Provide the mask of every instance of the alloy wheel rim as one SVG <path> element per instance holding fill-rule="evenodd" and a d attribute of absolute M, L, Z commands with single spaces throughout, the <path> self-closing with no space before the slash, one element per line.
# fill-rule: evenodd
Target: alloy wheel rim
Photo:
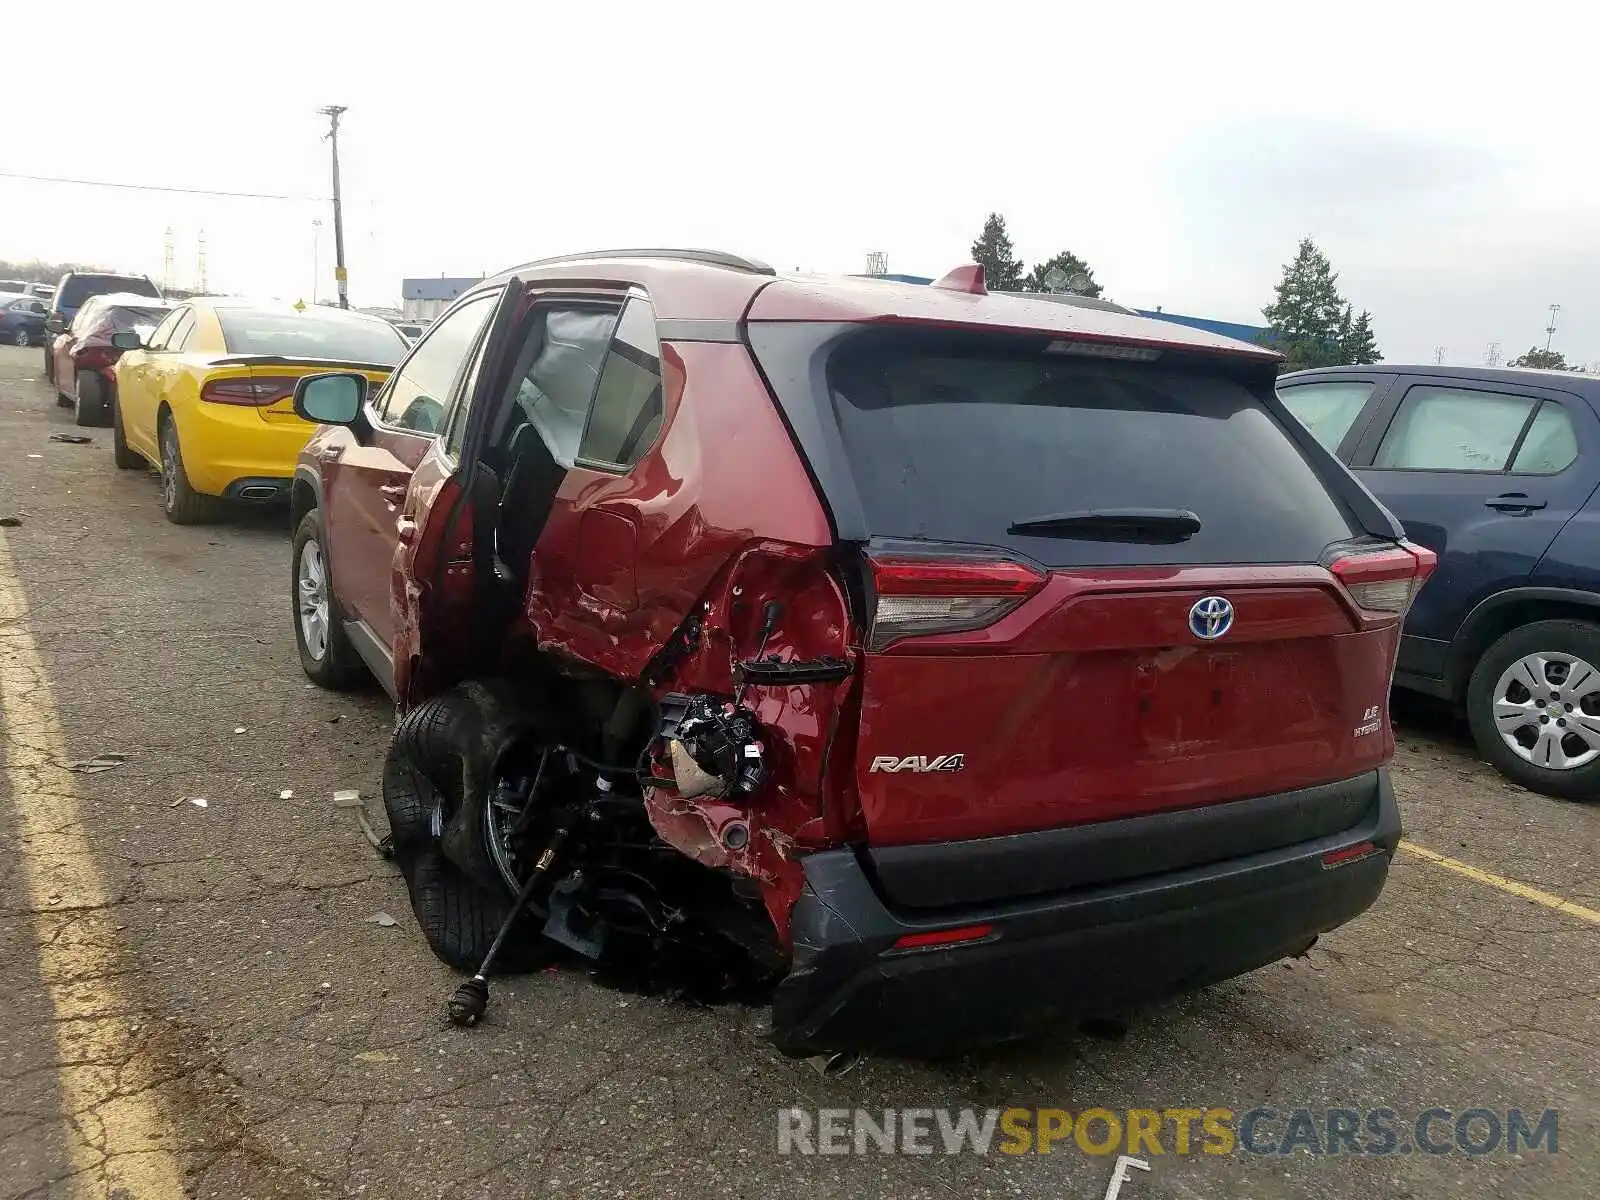
<path fill-rule="evenodd" d="M 319 543 L 315 539 L 306 541 L 302 549 L 297 570 L 297 601 L 301 634 L 308 653 L 313 659 L 321 661 L 326 653 L 329 624 L 329 606 L 326 570 Z"/>
<path fill-rule="evenodd" d="M 1578 769 L 1600 758 L 1600 672 L 1581 658 L 1560 652 L 1542 651 L 1520 657 L 1500 675 L 1494 689 L 1492 705 L 1494 724 L 1506 746 L 1525 761 L 1547 770 L 1564 771 Z"/>
<path fill-rule="evenodd" d="M 168 510 L 175 506 L 177 495 L 177 455 L 176 434 L 170 422 L 164 427 L 161 438 L 163 498 Z"/>
<path fill-rule="evenodd" d="M 18 329 L 14 335 L 14 345 L 21 347 L 25 347 L 29 345 L 29 336 L 25 331 Z"/>

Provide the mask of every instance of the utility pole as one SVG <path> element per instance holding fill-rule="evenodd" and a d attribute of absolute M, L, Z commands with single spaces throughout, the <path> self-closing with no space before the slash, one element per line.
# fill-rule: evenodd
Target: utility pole
<path fill-rule="evenodd" d="M 1488 345 L 1484 361 L 1485 365 L 1491 367 L 1498 367 L 1502 360 L 1501 343 L 1497 341 L 1491 341 Z"/>
<path fill-rule="evenodd" d="M 347 272 L 345 262 L 338 150 L 338 129 L 341 116 L 346 110 L 346 106 L 331 105 L 320 108 L 317 112 L 330 118 L 330 129 L 327 137 L 331 144 L 332 156 L 332 194 L 335 242 L 336 268 L 336 279 L 339 307 L 348 310 Z"/>
<path fill-rule="evenodd" d="M 1550 322 L 1546 328 L 1547 336 L 1547 343 L 1545 348 L 1547 352 L 1550 350 L 1554 332 L 1556 327 L 1556 315 L 1560 310 L 1560 304 L 1552 304 L 1549 306 Z"/>
<path fill-rule="evenodd" d="M 1437 345 L 1435 349 L 1434 359 L 1436 364 L 1442 365 L 1445 359 L 1446 349 L 1443 345 Z"/>

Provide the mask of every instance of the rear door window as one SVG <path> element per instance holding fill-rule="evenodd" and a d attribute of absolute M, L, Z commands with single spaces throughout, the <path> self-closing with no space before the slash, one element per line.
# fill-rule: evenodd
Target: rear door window
<path fill-rule="evenodd" d="M 169 351 L 180 352 L 186 348 L 190 336 L 195 326 L 195 320 L 192 309 L 184 309 L 182 318 L 170 331 L 164 348 Z"/>
<path fill-rule="evenodd" d="M 1546 400 L 1540 406 L 1512 462 L 1511 471 L 1515 474 L 1551 475 L 1559 473 L 1575 461 L 1578 455 L 1577 435 L 1570 417 L 1561 404 Z"/>
<path fill-rule="evenodd" d="M 1329 451 L 1336 452 L 1373 393 L 1375 385 L 1367 381 L 1329 380 L 1278 388 L 1279 396 L 1288 408 Z"/>
<path fill-rule="evenodd" d="M 1511 393 L 1419 384 L 1408 389 L 1378 447 L 1373 464 L 1374 468 L 1467 472 L 1505 472 L 1515 447 L 1538 401 L 1533 397 Z"/>
<path fill-rule="evenodd" d="M 1304 457 L 1253 386 L 1220 369 L 1067 357 L 991 336 L 907 333 L 859 335 L 833 354 L 827 375 L 845 453 L 871 536 L 960 542 L 1013 548 L 1048 566 L 1315 562 L 1329 544 L 1355 535 L 1352 519 Z M 1050 516 L 1152 509 L 1192 511 L 1201 527 L 1184 540 L 1139 541 L 1107 534 L 1062 536 L 1010 531 L 1011 524 Z"/>
<path fill-rule="evenodd" d="M 624 468 L 633 465 L 653 443 L 663 420 L 660 354 L 653 309 L 647 301 L 635 297 L 624 308 L 602 368 L 578 455 L 585 462 Z"/>
<path fill-rule="evenodd" d="M 532 425 L 557 463 L 569 469 L 575 464 L 617 317 L 615 308 L 552 305 L 542 310 L 541 319 L 531 328 L 513 375 L 512 409 L 507 431 L 522 423 Z"/>

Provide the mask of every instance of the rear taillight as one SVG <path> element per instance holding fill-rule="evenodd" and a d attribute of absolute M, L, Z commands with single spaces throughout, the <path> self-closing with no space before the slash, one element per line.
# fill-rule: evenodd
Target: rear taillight
<path fill-rule="evenodd" d="M 1361 610 L 1372 614 L 1403 616 L 1417 592 L 1436 566 L 1437 558 L 1432 550 L 1406 542 L 1376 550 L 1352 552 L 1340 555 L 1329 564 L 1331 570 Z"/>
<path fill-rule="evenodd" d="M 1042 588 L 1047 577 L 1034 567 L 1006 559 L 946 559 L 888 558 L 870 560 L 877 602 L 869 642 L 870 650 L 881 650 L 904 638 L 975 630 L 991 625 Z"/>
<path fill-rule="evenodd" d="M 244 378 L 240 377 L 209 381 L 201 388 L 201 400 L 215 403 L 264 407 L 292 396 L 297 380 L 293 378 L 269 377 Z"/>

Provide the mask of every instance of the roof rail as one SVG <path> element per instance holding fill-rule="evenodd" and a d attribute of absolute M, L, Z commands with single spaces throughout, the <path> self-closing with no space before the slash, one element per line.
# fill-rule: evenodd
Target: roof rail
<path fill-rule="evenodd" d="M 760 261 L 721 251 L 698 249 L 636 248 L 588 251 L 550 257 L 523 264 L 522 267 L 536 267 L 598 259 L 627 258 L 663 259 L 689 262 L 764 275 L 776 275 L 775 270 L 769 265 Z"/>

